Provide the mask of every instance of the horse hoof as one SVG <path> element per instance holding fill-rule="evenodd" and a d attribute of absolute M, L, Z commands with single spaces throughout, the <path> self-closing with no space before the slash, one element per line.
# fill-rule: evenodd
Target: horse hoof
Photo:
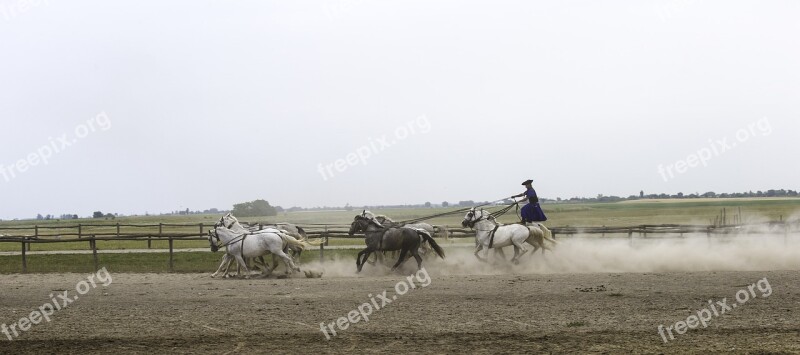
<path fill-rule="evenodd" d="M 512 261 L 512 262 L 514 265 L 518 265 L 519 264 L 519 260 L 515 260 L 517 259 L 513 260 Z"/>

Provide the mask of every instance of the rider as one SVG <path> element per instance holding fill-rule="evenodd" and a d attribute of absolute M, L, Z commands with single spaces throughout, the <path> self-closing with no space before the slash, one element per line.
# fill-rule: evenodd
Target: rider
<path fill-rule="evenodd" d="M 521 210 L 522 224 L 526 224 L 529 222 L 540 222 L 548 220 L 539 204 L 539 200 L 535 191 L 532 186 L 532 180 L 528 179 L 521 184 L 526 187 L 526 191 L 518 195 L 511 196 L 514 198 L 526 196 L 528 200 L 528 204 L 524 206 Z"/>

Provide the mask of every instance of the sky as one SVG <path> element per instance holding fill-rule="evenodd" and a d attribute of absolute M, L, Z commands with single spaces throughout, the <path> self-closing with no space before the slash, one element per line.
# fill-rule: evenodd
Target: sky
<path fill-rule="evenodd" d="M 540 196 L 547 198 L 648 193 L 736 192 L 800 187 L 800 174 L 794 152 L 800 151 L 800 20 L 800 1 L 338 1 L 118 1 L 0 0 L 0 219 L 30 218 L 39 213 L 89 215 L 94 211 L 133 214 L 232 207 L 233 203 L 262 199 L 283 207 L 408 204 L 496 200 L 523 192 L 522 181 L 531 178 Z"/>

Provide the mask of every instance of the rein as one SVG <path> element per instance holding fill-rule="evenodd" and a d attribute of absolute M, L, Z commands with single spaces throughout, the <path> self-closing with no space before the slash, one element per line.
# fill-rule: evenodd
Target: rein
<path fill-rule="evenodd" d="M 243 244 L 245 237 L 250 234 L 252 233 L 245 233 L 231 239 L 230 241 L 226 242 L 223 244 L 218 244 L 217 247 L 218 248 L 226 247 L 232 244 L 241 240 Z M 220 240 L 219 236 L 216 236 L 216 238 L 219 242 Z"/>

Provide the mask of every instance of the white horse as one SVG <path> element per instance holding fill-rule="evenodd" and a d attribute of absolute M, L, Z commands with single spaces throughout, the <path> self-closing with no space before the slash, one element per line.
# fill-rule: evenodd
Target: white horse
<path fill-rule="evenodd" d="M 237 233 L 248 233 L 252 234 L 267 233 L 274 233 L 278 232 L 282 233 L 288 237 L 307 243 L 311 246 L 318 246 L 323 243 L 321 240 L 313 241 L 308 240 L 303 229 L 292 224 L 286 223 L 278 223 L 273 227 L 269 227 L 259 230 L 246 228 L 239 222 L 237 218 L 230 213 L 222 217 L 217 224 L 225 227 Z M 299 263 L 299 257 L 304 249 L 295 245 L 289 245 L 288 249 L 292 251 L 292 256 L 295 262 Z M 223 263 L 227 263 L 225 269 L 223 276 L 227 276 L 229 267 L 234 259 L 227 254 L 223 255 Z M 273 255 L 272 269 L 274 270 L 278 265 L 278 261 L 275 255 Z M 260 258 L 261 264 L 266 266 L 262 258 Z M 291 230 L 283 229 L 284 227 Z M 256 260 L 256 265 L 259 265 Z M 278 226 L 283 228 L 278 228 Z"/>
<path fill-rule="evenodd" d="M 307 241 L 307 236 L 304 229 L 291 223 L 274 223 L 276 224 L 266 225 L 267 228 L 272 228 L 280 230 L 285 234 L 291 235 L 298 240 Z M 247 230 L 251 232 L 258 232 L 257 226 L 248 228 L 244 227 L 232 213 L 228 213 L 220 219 L 220 223 L 224 226 L 235 231 L 243 232 Z"/>
<path fill-rule="evenodd" d="M 498 224 L 488 211 L 480 210 L 476 211 L 474 207 L 468 211 L 462 222 L 462 227 L 469 227 L 476 230 L 476 248 L 474 254 L 479 260 L 484 261 L 488 260 L 488 252 L 490 248 L 502 248 L 508 246 L 514 246 L 514 255 L 511 260 L 513 264 L 518 264 L 521 256 L 528 252 L 528 248 L 524 245 L 526 242 L 538 249 L 535 237 L 531 240 L 532 232 L 530 228 L 520 224 L 502 225 Z M 479 251 L 486 249 L 484 259 L 479 255 Z M 540 226 L 535 226 L 540 234 L 545 236 L 545 232 L 538 227 Z"/>
<path fill-rule="evenodd" d="M 217 226 L 213 231 L 209 231 L 209 241 L 212 242 L 212 250 L 225 246 L 226 248 L 226 254 L 235 259 L 240 267 L 244 269 L 245 278 L 249 278 L 250 271 L 246 263 L 245 259 L 259 257 L 269 253 L 282 259 L 287 267 L 287 274 L 291 271 L 299 271 L 293 260 L 283 251 L 287 246 L 292 245 L 303 248 L 311 246 L 305 243 L 280 232 L 268 232 L 255 234 L 243 233 L 237 233 L 223 226 Z M 216 272 L 212 276 L 216 276 L 226 264 L 226 260 L 224 258 L 222 263 Z M 264 265 L 265 269 L 261 269 L 264 276 L 269 275 L 270 269 Z M 218 244 L 213 244 L 212 238 L 216 240 Z"/>

